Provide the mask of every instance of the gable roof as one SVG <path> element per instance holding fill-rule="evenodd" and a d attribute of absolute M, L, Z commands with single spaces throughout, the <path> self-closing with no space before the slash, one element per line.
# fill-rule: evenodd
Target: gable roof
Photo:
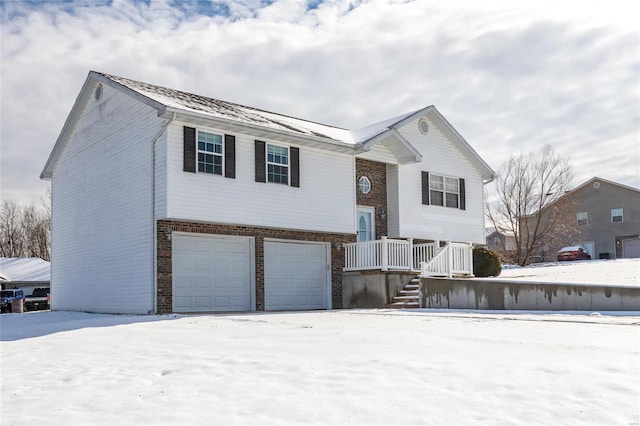
<path fill-rule="evenodd" d="M 574 193 L 586 187 L 591 184 L 595 183 L 596 181 L 605 182 L 605 183 L 636 192 L 640 192 L 640 189 L 629 186 L 612 181 L 598 177 L 596 176 L 584 182 L 568 192 L 568 193 Z"/>
<path fill-rule="evenodd" d="M 65 123 L 40 177 L 44 179 L 51 178 L 53 167 L 65 143 L 71 135 L 75 122 L 79 119 L 82 109 L 90 97 L 95 84 L 102 83 L 133 97 L 157 110 L 158 116 L 192 120 L 214 121 L 221 129 L 240 132 L 245 129 L 251 129 L 254 135 L 263 135 L 267 132 L 276 134 L 290 141 L 292 137 L 317 147 L 355 154 L 368 151 L 377 143 L 382 143 L 403 164 L 421 161 L 421 154 L 398 133 L 397 129 L 409 121 L 423 115 L 429 115 L 456 144 L 461 151 L 480 171 L 485 182 L 492 181 L 496 174 L 433 106 L 414 111 L 355 130 L 350 130 L 233 103 L 95 71 L 91 71 L 88 76 Z"/>
<path fill-rule="evenodd" d="M 0 282 L 45 282 L 50 281 L 50 262 L 44 260 L 40 258 L 3 258 L 0 258 Z"/>

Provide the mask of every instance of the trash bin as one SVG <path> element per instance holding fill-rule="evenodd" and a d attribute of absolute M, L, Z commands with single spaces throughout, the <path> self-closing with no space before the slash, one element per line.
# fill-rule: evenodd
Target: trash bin
<path fill-rule="evenodd" d="M 16 299 L 11 302 L 11 312 L 14 313 L 23 313 L 24 311 L 24 299 Z"/>

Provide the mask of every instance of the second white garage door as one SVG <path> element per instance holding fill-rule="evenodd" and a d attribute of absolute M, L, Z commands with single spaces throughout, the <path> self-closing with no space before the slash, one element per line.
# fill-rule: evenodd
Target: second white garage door
<path fill-rule="evenodd" d="M 330 275 L 330 243 L 318 243 L 265 240 L 264 253 L 265 310 L 291 310 L 324 309 L 331 308 Z"/>
<path fill-rule="evenodd" d="M 173 312 L 241 311 L 255 310 L 255 295 L 253 259 L 253 238 L 194 234 L 182 234 L 174 233 L 172 242 Z"/>

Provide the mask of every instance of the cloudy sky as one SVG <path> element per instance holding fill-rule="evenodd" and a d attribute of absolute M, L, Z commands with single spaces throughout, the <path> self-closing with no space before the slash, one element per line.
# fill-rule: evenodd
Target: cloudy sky
<path fill-rule="evenodd" d="M 192 0 L 141 0 L 1 1 L 1 189 L 1 198 L 23 202 L 39 200 L 49 185 L 38 177 L 89 70 L 95 70 L 347 128 L 356 128 L 433 104 L 496 171 L 507 157 L 549 143 L 572 160 L 576 185 L 595 175 L 640 188 L 640 30 L 635 3 L 628 0 L 587 1 L 509 0 L 404 1 L 396 0 L 254 0 L 232 1 Z"/>

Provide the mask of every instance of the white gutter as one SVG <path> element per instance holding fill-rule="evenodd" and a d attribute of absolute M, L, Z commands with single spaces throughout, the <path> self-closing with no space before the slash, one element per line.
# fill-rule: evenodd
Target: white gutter
<path fill-rule="evenodd" d="M 151 146 L 152 154 L 152 182 L 151 186 L 152 200 L 151 210 L 152 228 L 152 239 L 153 243 L 152 256 L 152 312 L 149 313 L 157 314 L 157 233 L 156 210 L 156 144 L 163 133 L 165 133 L 168 127 L 176 118 L 177 114 L 174 112 L 171 118 L 170 117 L 160 130 L 152 140 Z"/>
<path fill-rule="evenodd" d="M 342 152 L 349 152 L 353 153 L 357 147 L 357 144 L 347 142 L 329 137 L 320 137 L 302 133 L 283 130 L 251 123 L 246 123 L 231 119 L 221 117 L 213 116 L 209 114 L 172 107 L 166 107 L 166 111 L 180 114 L 189 117 L 199 118 L 216 123 L 219 123 L 229 129 L 241 127 L 244 129 L 250 128 L 258 132 L 265 132 L 284 137 L 300 140 L 300 139 L 335 147 L 340 148 Z"/>

